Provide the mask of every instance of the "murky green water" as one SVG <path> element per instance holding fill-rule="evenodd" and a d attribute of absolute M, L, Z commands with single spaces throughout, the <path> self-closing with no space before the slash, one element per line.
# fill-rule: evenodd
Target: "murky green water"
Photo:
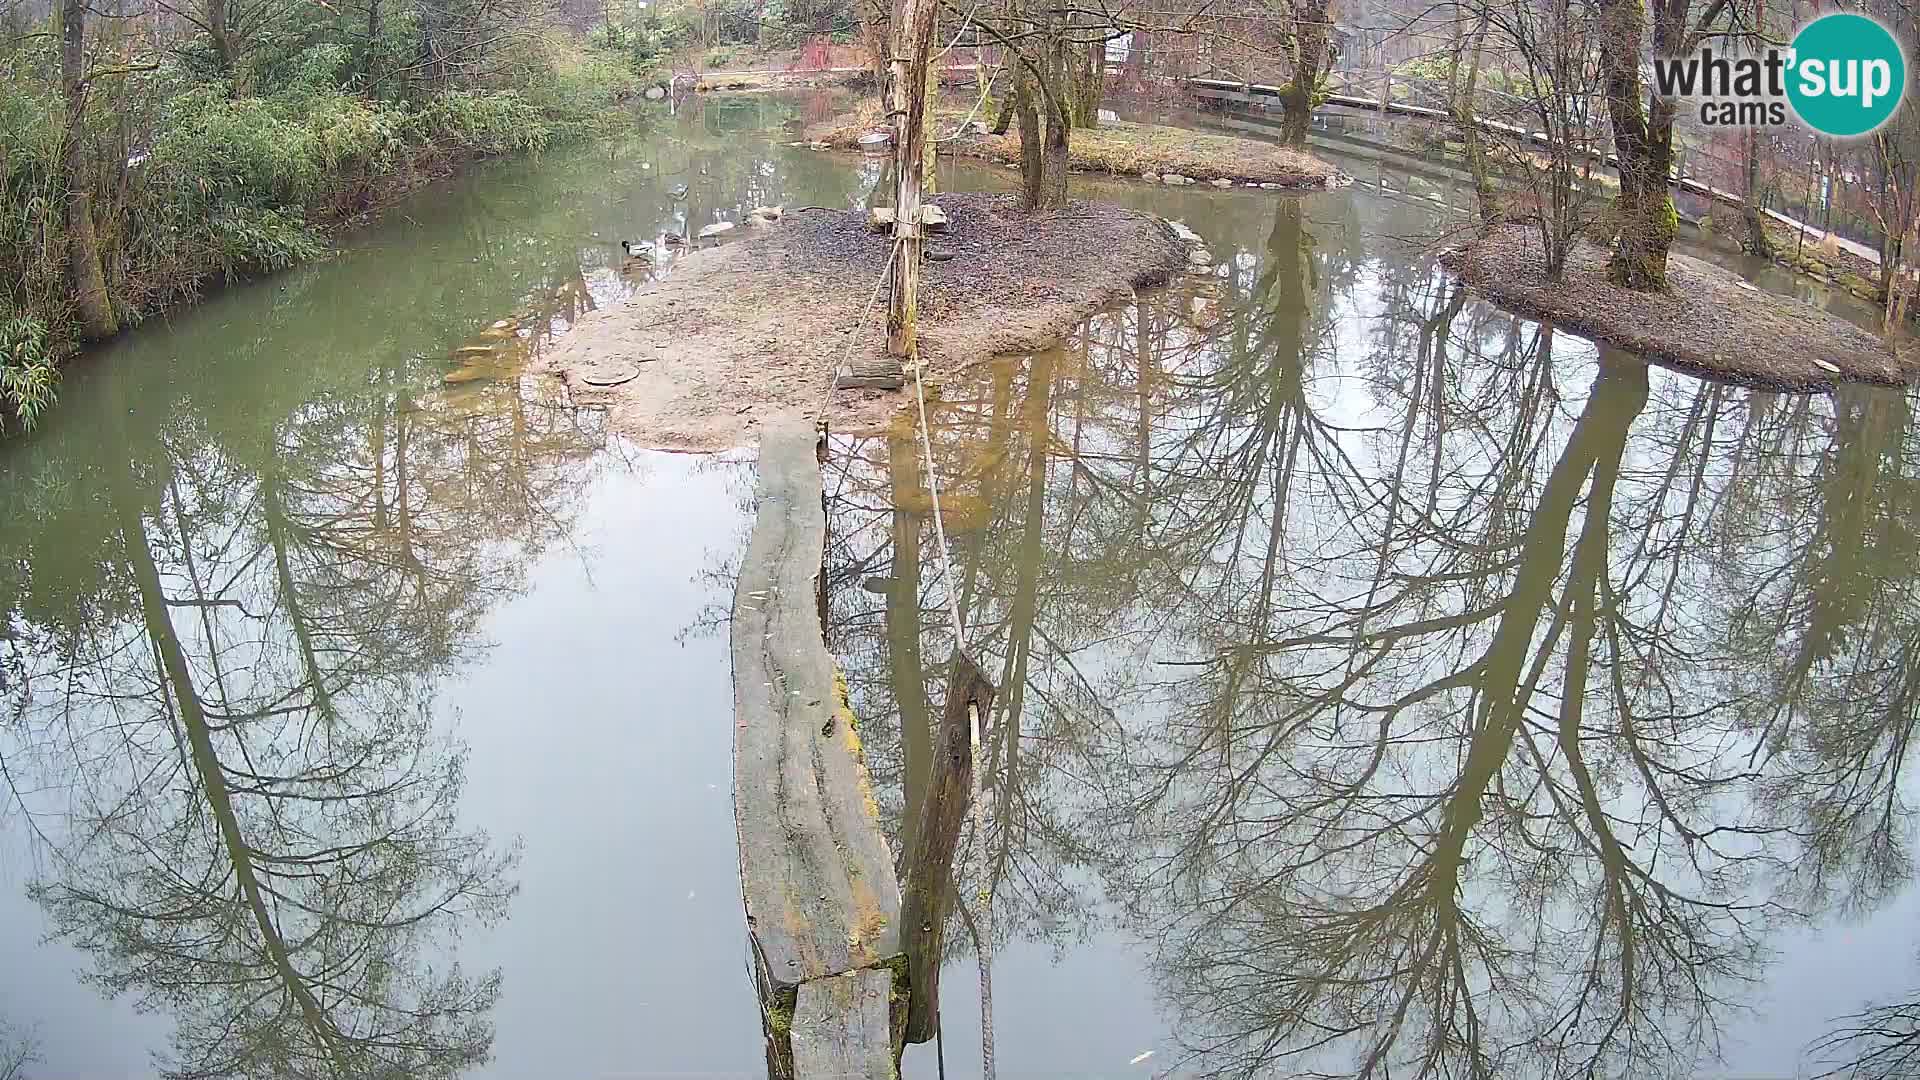
<path fill-rule="evenodd" d="M 1650 369 L 1470 301 L 1407 247 L 1460 192 L 1441 173 L 1353 159 L 1356 187 L 1299 200 L 1100 184 L 1088 190 L 1185 219 L 1223 260 L 1219 276 L 1097 318 L 1059 350 L 986 364 L 932 401 L 939 476 L 969 644 L 1004 686 L 992 736 L 994 828 L 973 843 L 966 896 L 994 880 L 995 1006 L 1002 1077 L 1300 1073 L 1457 1076 L 1803 1075 L 1834 1016 L 1918 985 L 1905 747 L 1913 715 L 1910 411 L 1900 394 L 1850 390 L 1830 400 L 1755 394 Z M 29 1077 L 213 1075 L 751 1076 L 763 1068 L 735 880 L 725 615 L 752 479 L 745 463 L 635 451 L 511 361 L 621 291 L 617 239 L 683 231 L 758 204 L 858 203 L 878 177 L 846 159 L 784 147 L 780 121 L 817 104 L 723 99 L 617 144 L 489 168 L 411 201 L 331 261 L 220 295 L 77 368 L 44 432 L 0 451 L 0 781 L 0 1043 L 33 1047 Z M 889 820 L 902 815 L 949 640 L 925 482 L 903 430 L 899 439 L 838 440 L 832 465 L 831 644 L 845 664 Z M 949 1075 L 978 1075 L 972 945 L 955 933 L 946 997 Z M 450 352 L 504 316 L 524 323 L 479 380 L 449 386 Z M 915 1049 L 907 1074 L 933 1076 L 932 1053 Z"/>

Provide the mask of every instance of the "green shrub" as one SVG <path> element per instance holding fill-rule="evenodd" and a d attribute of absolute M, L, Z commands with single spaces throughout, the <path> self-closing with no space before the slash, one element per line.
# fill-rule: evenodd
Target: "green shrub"
<path fill-rule="evenodd" d="M 580 49 L 579 44 L 557 36 L 537 36 L 527 39 L 504 57 L 500 83 L 516 92 L 535 115 L 543 137 L 572 138 L 606 130 L 622 119 L 610 106 L 638 93 L 641 84 L 624 54 L 597 48 Z"/>
<path fill-rule="evenodd" d="M 539 111 L 516 91 L 453 91 L 440 93 L 410 119 L 409 126 L 418 139 L 450 150 L 493 155 L 542 149 L 548 132 Z"/>
<path fill-rule="evenodd" d="M 10 311 L 37 315 L 37 339 L 44 341 L 51 329 L 63 327 L 70 298 L 64 271 L 63 247 L 65 197 L 60 181 L 60 103 L 45 84 L 0 68 L 0 315 Z M 0 390 L 0 419 L 12 410 L 6 393 Z M 57 352 L 63 336 L 57 333 L 48 351 Z"/>
<path fill-rule="evenodd" d="M 287 58 L 283 66 L 287 86 L 297 89 L 308 90 L 336 90 L 350 82 L 359 61 L 355 49 L 345 44 L 335 43 L 315 46 L 293 52 Z"/>
<path fill-rule="evenodd" d="M 17 317 L 0 318 L 0 429 L 12 423 L 30 431 L 39 417 L 55 398 L 58 375 L 50 353 L 47 326 L 36 318 Z"/>
<path fill-rule="evenodd" d="M 680 21 L 662 21 L 651 7 L 636 13 L 633 18 L 607 23 L 589 37 L 594 48 L 624 57 L 629 71 L 644 78 L 656 75 L 673 54 L 687 45 L 692 37 L 690 28 Z"/>
<path fill-rule="evenodd" d="M 309 228 L 297 212 L 228 205 L 216 211 L 205 222 L 208 247 L 223 276 L 231 280 L 255 274 L 281 271 L 298 263 L 320 257 L 327 250 L 324 241 Z"/>
<path fill-rule="evenodd" d="M 320 201 L 342 178 L 391 168 L 403 146 L 404 113 L 396 106 L 336 92 L 293 91 L 270 97 L 229 99 L 216 87 L 198 87 L 169 102 L 150 159 L 152 172 L 174 184 L 174 193 L 185 202 L 209 209 L 221 204 L 261 207 L 311 205 Z"/>
<path fill-rule="evenodd" d="M 760 22 L 760 44 L 779 47 L 799 45 L 812 36 L 824 35 L 843 43 L 851 40 L 858 20 L 848 0 L 767 0 Z"/>

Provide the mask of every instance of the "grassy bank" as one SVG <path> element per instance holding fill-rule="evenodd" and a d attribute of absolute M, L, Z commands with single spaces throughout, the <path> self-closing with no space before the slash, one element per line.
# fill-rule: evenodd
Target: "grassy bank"
<path fill-rule="evenodd" d="M 53 401 L 59 363 L 76 352 L 90 335 L 74 268 L 72 196 L 84 193 L 112 326 L 123 329 L 216 285 L 275 271 L 325 254 L 331 233 L 364 217 L 408 190 L 476 158 L 531 152 L 626 121 L 612 106 L 640 89 L 630 57 L 594 47 L 562 30 L 520 26 L 502 34 L 484 64 L 420 77 L 404 48 L 388 56 L 331 44 L 310 25 L 297 48 L 263 45 L 225 67 L 210 63 L 194 36 L 162 48 L 124 41 L 97 42 L 89 56 L 85 99 L 75 126 L 54 48 L 29 33 L 0 54 L 0 428 L 27 428 Z M 393 32 L 413 39 L 417 30 L 404 24 Z"/>

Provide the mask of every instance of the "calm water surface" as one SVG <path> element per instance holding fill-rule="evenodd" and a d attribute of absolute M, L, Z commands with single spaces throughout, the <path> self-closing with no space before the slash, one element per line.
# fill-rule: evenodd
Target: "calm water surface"
<path fill-rule="evenodd" d="M 999 360 L 943 386 L 930 408 L 966 642 L 1003 686 L 990 741 L 992 828 L 967 842 L 962 895 L 990 892 L 1000 1075 L 1805 1076 L 1850 1050 L 1811 1051 L 1841 1015 L 1919 987 L 1906 748 L 1915 712 L 1913 415 L 1901 394 L 1855 390 L 1812 400 L 1711 385 L 1646 366 L 1472 301 L 1405 246 L 1465 196 L 1443 170 L 1352 159 L 1355 187 L 1302 199 L 1087 184 L 1088 191 L 1185 219 L 1220 257 L 1219 274 L 1096 318 L 1055 351 Z M 23 1076 L 749 1076 L 764 1071 L 736 886 L 724 617 L 748 522 L 749 465 L 636 450 L 514 361 L 624 289 L 616 241 L 685 231 L 762 203 L 857 205 L 879 177 L 851 160 L 785 147 L 781 122 L 824 104 L 724 99 L 607 146 L 492 167 L 414 199 L 330 261 L 234 291 L 132 336 L 73 373 L 45 430 L 0 452 L 0 1055 L 31 1051 Z M 837 439 L 830 467 L 829 640 L 848 673 L 890 828 L 909 816 L 950 639 L 926 482 L 905 427 L 889 438 Z M 979 1075 L 973 944 L 954 932 L 945 998 L 949 1076 Z M 448 353 L 508 315 L 527 327 L 469 380 Z M 953 185 L 997 186 L 1001 172 L 960 170 Z M 934 1076 L 932 1048 L 913 1050 L 907 1075 Z"/>

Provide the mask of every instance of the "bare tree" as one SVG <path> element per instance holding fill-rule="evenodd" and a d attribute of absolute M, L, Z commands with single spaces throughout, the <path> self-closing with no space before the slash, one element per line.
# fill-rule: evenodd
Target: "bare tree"
<path fill-rule="evenodd" d="M 1664 56 L 1690 52 L 1712 36 L 1717 21 L 1736 16 L 1730 0 L 1712 0 L 1696 21 L 1692 15 L 1693 0 L 1598 0 L 1599 57 L 1618 166 L 1620 194 L 1615 207 L 1615 241 L 1608 275 L 1617 284 L 1636 289 L 1665 288 L 1667 255 L 1678 230 L 1677 212 L 1671 199 L 1676 102 L 1648 92 L 1643 80 L 1641 58 L 1648 34 L 1648 12 L 1652 14 L 1651 41 L 1654 54 Z"/>

